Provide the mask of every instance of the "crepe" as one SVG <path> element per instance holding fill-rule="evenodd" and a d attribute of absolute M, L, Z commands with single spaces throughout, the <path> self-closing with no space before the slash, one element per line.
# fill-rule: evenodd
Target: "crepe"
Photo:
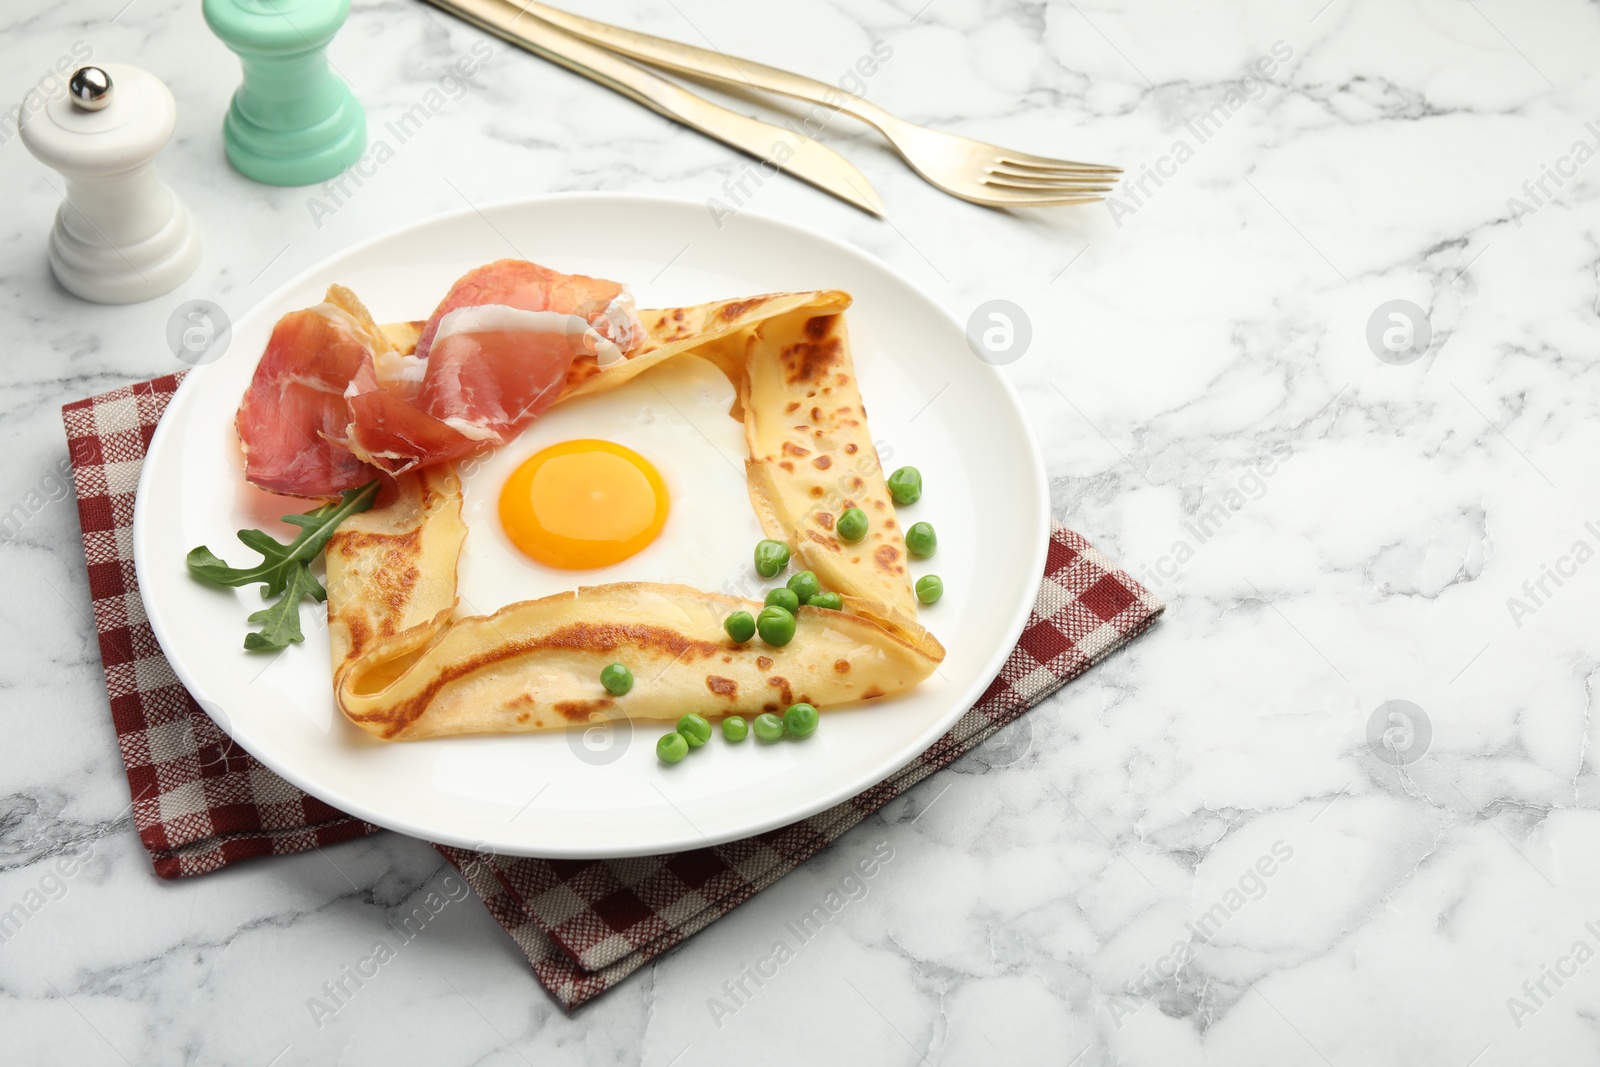
<path fill-rule="evenodd" d="M 910 633 L 921 629 L 915 622 L 916 605 L 903 535 L 869 429 L 849 349 L 844 314 L 811 307 L 784 314 L 762 323 L 751 343 L 740 390 L 749 452 L 746 468 L 751 502 L 768 538 L 786 541 L 804 569 L 814 570 L 824 587 L 862 600 L 859 610 Z M 869 517 L 868 533 L 859 543 L 844 542 L 835 529 L 838 516 L 849 507 L 860 507 Z"/>
<path fill-rule="evenodd" d="M 452 468 L 433 468 L 398 480 L 398 496 L 387 506 L 358 513 L 343 521 L 325 548 L 329 632 L 335 669 L 362 652 L 373 642 L 431 621 L 455 606 L 457 563 L 467 528 L 461 518 L 462 497 L 459 479 Z"/>
<path fill-rule="evenodd" d="M 451 621 L 447 609 L 426 624 L 370 644 L 336 677 L 336 699 L 347 717 L 363 729 L 389 740 L 411 740 L 453 734 L 534 731 L 590 722 L 597 717 L 623 716 L 635 720 L 675 720 L 690 710 L 710 717 L 780 712 L 795 701 L 827 706 L 881 697 L 916 685 L 937 665 L 920 650 L 869 619 L 842 611 L 800 607 L 795 640 L 778 649 L 758 641 L 736 644 L 722 631 L 722 619 L 736 610 L 759 611 L 761 604 L 678 585 L 620 583 L 589 587 L 507 606 L 495 614 Z M 614 697 L 599 685 L 600 671 L 613 661 L 628 665 L 636 681 L 628 693 Z"/>
<path fill-rule="evenodd" d="M 711 716 L 779 711 L 795 700 L 828 706 L 901 692 L 928 677 L 945 655 L 942 646 L 917 621 L 903 538 L 868 428 L 843 322 L 849 295 L 827 291 L 764 296 L 638 313 L 648 337 L 622 364 L 602 369 L 591 358 L 574 361 L 560 400 L 607 391 L 674 356 L 693 354 L 717 364 L 737 387 L 732 416 L 744 422 L 750 455 L 746 466 L 750 499 L 767 536 L 788 542 L 799 564 L 845 600 L 841 611 L 801 607 L 795 640 L 783 647 L 729 641 L 721 623 L 733 611 L 759 612 L 761 604 L 673 585 L 625 582 L 508 605 L 492 616 L 456 617 L 455 570 L 463 539 L 459 480 L 436 470 L 401 478 L 396 501 L 348 520 L 328 544 L 328 599 L 337 702 L 351 722 L 380 737 L 401 740 L 469 733 L 559 728 L 606 715 L 672 720 L 692 709 Z M 833 532 L 838 513 L 851 505 L 868 511 L 869 535 L 858 544 L 845 544 Z M 624 698 L 613 697 L 599 685 L 600 671 L 613 661 L 629 665 L 637 684 Z M 418 323 L 376 327 L 403 354 L 415 343 Z"/>
<path fill-rule="evenodd" d="M 639 313 L 651 339 L 621 367 L 600 370 L 592 361 L 575 362 L 564 398 L 608 390 L 672 356 L 691 353 L 715 363 L 736 387 L 736 401 L 729 415 L 744 422 L 749 453 L 746 469 L 750 499 L 767 537 L 787 543 L 802 569 L 815 570 L 823 587 L 857 599 L 857 612 L 876 618 L 940 659 L 944 651 L 916 621 L 916 603 L 903 536 L 868 425 L 850 351 L 844 313 L 852 301 L 839 290 L 760 296 L 693 307 Z M 851 506 L 861 507 L 869 516 L 869 533 L 853 545 L 839 539 L 834 528 L 839 513 Z"/>
<path fill-rule="evenodd" d="M 687 353 L 705 358 L 720 368 L 738 390 L 746 366 L 753 330 L 771 318 L 810 307 L 814 313 L 842 311 L 852 303 L 848 294 L 836 291 L 764 295 L 716 302 L 690 307 L 639 311 L 638 316 L 646 331 L 646 341 L 628 356 L 624 364 L 602 369 L 591 356 L 574 360 L 560 400 L 603 392 L 617 387 L 675 355 Z M 744 419 L 744 410 L 738 399 L 729 414 L 736 420 Z"/>

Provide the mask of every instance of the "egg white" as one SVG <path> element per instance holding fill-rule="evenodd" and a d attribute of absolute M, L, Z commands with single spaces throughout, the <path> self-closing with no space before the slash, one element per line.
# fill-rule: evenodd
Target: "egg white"
<path fill-rule="evenodd" d="M 458 589 L 464 614 L 488 614 L 508 604 L 588 585 L 625 581 L 680 583 L 711 591 L 753 596 L 761 586 L 748 563 L 755 544 L 763 535 L 748 499 L 743 465 L 747 454 L 743 426 L 727 414 L 734 397 L 734 387 L 714 365 L 696 357 L 677 357 L 611 391 L 566 402 L 544 413 L 511 443 L 460 464 L 467 535 L 460 560 Z M 529 457 L 551 445 L 583 437 L 612 441 L 637 451 L 661 473 L 670 498 L 667 521 L 655 540 L 634 556 L 610 566 L 589 570 L 569 570 L 543 566 L 520 552 L 506 536 L 498 515 L 499 494 L 508 476 Z"/>

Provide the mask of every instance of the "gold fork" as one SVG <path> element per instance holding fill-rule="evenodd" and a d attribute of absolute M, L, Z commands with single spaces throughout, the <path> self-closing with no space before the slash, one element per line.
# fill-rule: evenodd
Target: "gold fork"
<path fill-rule="evenodd" d="M 499 0 L 521 16 L 548 22 L 609 51 L 696 78 L 778 93 L 853 115 L 877 128 L 904 159 L 922 178 L 951 195 L 985 206 L 1012 207 L 1091 203 L 1101 201 L 1122 172 L 1121 168 L 1039 156 L 919 126 L 902 119 L 867 101 L 826 83 L 774 67 L 578 16 L 533 0 Z"/>

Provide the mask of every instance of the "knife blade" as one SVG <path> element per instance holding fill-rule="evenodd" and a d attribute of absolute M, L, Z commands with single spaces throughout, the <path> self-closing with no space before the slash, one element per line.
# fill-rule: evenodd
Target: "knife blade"
<path fill-rule="evenodd" d="M 430 4 L 526 50 L 599 83 L 671 119 L 714 138 L 769 165 L 785 171 L 869 213 L 881 217 L 886 213 L 881 198 L 863 173 L 840 154 L 808 136 L 726 109 L 617 55 L 589 43 L 556 26 L 497 0 L 426 0 Z"/>

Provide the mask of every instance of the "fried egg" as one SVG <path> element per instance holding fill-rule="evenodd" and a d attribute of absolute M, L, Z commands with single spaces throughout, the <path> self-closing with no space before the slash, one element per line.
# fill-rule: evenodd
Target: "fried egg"
<path fill-rule="evenodd" d="M 581 439 L 562 442 L 539 451 L 516 468 L 504 482 L 499 499 L 499 517 L 505 533 L 518 550 L 540 564 L 561 569 L 584 570 L 610 566 L 637 554 L 654 540 L 665 525 L 670 501 L 662 476 L 650 462 L 632 449 L 607 440 Z"/>

